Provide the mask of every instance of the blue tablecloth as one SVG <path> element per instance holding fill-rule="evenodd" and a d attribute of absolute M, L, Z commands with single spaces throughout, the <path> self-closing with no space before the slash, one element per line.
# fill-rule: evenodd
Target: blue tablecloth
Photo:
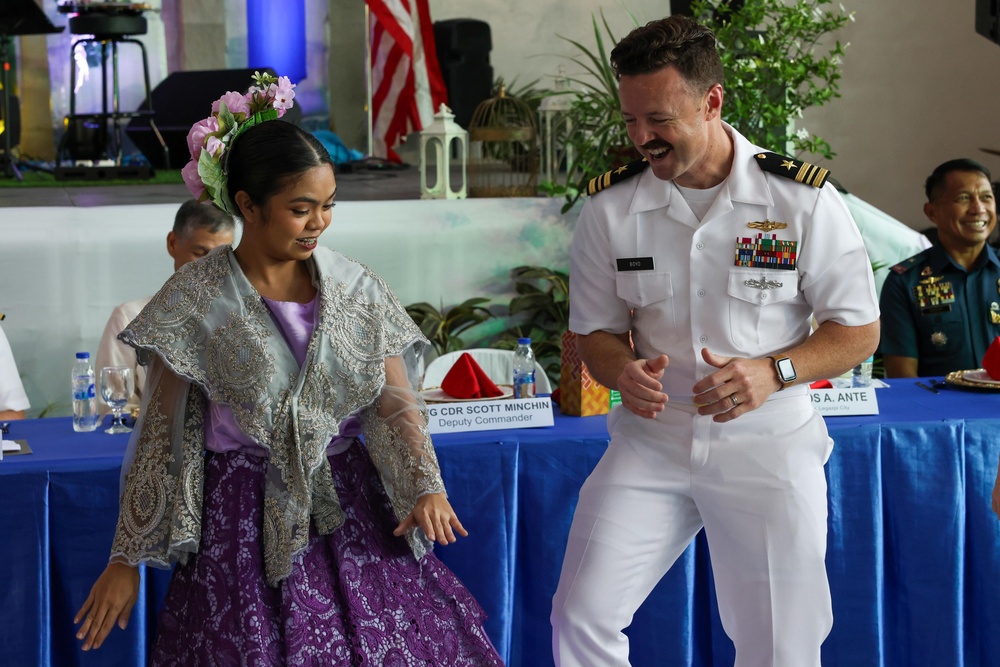
<path fill-rule="evenodd" d="M 827 468 L 830 491 L 828 566 L 834 605 L 834 628 L 823 648 L 824 666 L 1000 665 L 1000 639 L 994 629 L 1000 619 L 1000 523 L 990 510 L 990 496 L 1000 451 L 1000 394 L 944 389 L 938 395 L 917 388 L 912 381 L 896 381 L 878 393 L 880 416 L 827 418 L 836 445 Z M 143 665 L 169 573 L 148 568 L 143 574 L 142 595 L 127 631 L 114 630 L 102 649 L 83 654 L 73 636 L 72 617 L 106 562 L 117 514 L 118 471 L 128 436 L 73 433 L 69 419 L 13 421 L 9 438 L 25 439 L 34 453 L 4 458 L 0 468 L 0 665 Z M 552 666 L 548 616 L 579 487 L 608 445 L 604 417 L 576 418 L 556 415 L 554 427 L 443 435 L 435 438 L 451 499 L 471 536 L 437 552 L 475 594 L 489 616 L 487 631 L 511 667 Z M 719 622 L 706 543 L 700 535 L 651 595 L 627 631 L 632 641 L 632 663 L 638 667 L 732 666 L 735 653 Z"/>

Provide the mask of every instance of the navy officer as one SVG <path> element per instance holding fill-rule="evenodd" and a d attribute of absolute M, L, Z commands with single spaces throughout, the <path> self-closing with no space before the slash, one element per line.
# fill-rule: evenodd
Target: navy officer
<path fill-rule="evenodd" d="M 580 355 L 597 381 L 621 392 L 622 403 L 609 414 L 610 446 L 580 491 L 552 613 L 554 654 L 557 667 L 628 665 L 629 641 L 624 633 L 638 607 L 703 526 L 707 534 L 723 627 L 736 644 L 737 666 L 820 667 L 820 645 L 833 625 L 825 563 L 827 506 L 824 464 L 832 447 L 823 418 L 812 408 L 807 383 L 840 374 L 875 352 L 879 328 L 874 279 L 862 239 L 839 193 L 826 183 L 826 169 L 756 147 L 722 119 L 723 70 L 712 31 L 683 16 L 672 16 L 635 29 L 612 50 L 624 122 L 642 159 L 594 180 L 576 227 L 571 250 L 570 329 L 580 335 Z M 810 336 L 811 316 L 820 324 Z"/>
<path fill-rule="evenodd" d="M 995 250 L 986 242 L 997 224 L 995 199 L 989 170 L 971 159 L 954 159 L 939 165 L 926 180 L 924 213 L 936 227 L 938 240 L 933 246 L 893 267 L 886 279 L 881 295 L 881 349 L 887 377 L 923 377 L 947 374 L 952 371 L 978 368 L 989 344 L 1000 334 L 1000 262 Z"/>

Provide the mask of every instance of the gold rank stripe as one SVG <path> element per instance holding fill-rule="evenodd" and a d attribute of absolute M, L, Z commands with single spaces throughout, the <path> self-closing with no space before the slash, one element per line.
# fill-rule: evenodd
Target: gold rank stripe
<path fill-rule="evenodd" d="M 615 184 L 631 177 L 640 174 L 648 166 L 648 162 L 642 158 L 611 170 L 593 178 L 587 183 L 586 192 L 587 195 L 593 195 Z"/>
<path fill-rule="evenodd" d="M 606 188 L 610 185 L 611 171 L 610 171 L 593 178 L 589 183 L 587 190 L 589 194 L 593 194 Z"/>
<path fill-rule="evenodd" d="M 821 187 L 826 178 L 829 173 L 827 169 L 813 165 L 809 163 L 803 162 L 798 172 L 795 177 L 796 181 L 811 185 L 815 187 Z"/>
<path fill-rule="evenodd" d="M 812 187 L 821 188 L 829 177 L 830 173 L 827 169 L 805 162 L 783 156 L 770 152 L 760 152 L 753 155 L 761 169 Z"/>

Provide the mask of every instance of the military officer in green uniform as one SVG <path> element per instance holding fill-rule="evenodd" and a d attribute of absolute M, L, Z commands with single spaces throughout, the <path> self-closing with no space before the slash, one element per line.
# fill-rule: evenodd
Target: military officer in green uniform
<path fill-rule="evenodd" d="M 939 241 L 933 246 L 893 267 L 886 280 L 880 297 L 881 319 L 881 344 L 887 377 L 940 376 L 952 371 L 978 368 L 988 346 L 1000 333 L 1000 259 L 987 241 L 996 224 L 996 207 L 989 170 L 970 159 L 957 159 L 940 164 L 927 179 L 925 189 L 928 200 L 923 211 L 937 228 Z"/>

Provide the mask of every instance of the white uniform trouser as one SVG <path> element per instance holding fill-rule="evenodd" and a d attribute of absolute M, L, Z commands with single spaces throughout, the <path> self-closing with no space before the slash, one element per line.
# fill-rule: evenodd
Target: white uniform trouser
<path fill-rule="evenodd" d="M 827 515 L 826 484 L 823 466 L 833 446 L 821 417 L 812 409 L 805 391 L 775 396 L 760 408 L 724 425 L 694 414 L 691 405 L 665 409 L 655 420 L 642 419 L 618 407 L 609 417 L 609 430 L 613 435 L 608 450 L 581 489 L 552 612 L 554 656 L 557 667 L 627 667 L 629 646 L 622 630 L 631 623 L 635 611 L 704 525 L 709 545 L 723 627 L 736 645 L 736 667 L 807 667 L 820 665 L 820 646 L 832 627 L 832 610 L 825 566 Z"/>

